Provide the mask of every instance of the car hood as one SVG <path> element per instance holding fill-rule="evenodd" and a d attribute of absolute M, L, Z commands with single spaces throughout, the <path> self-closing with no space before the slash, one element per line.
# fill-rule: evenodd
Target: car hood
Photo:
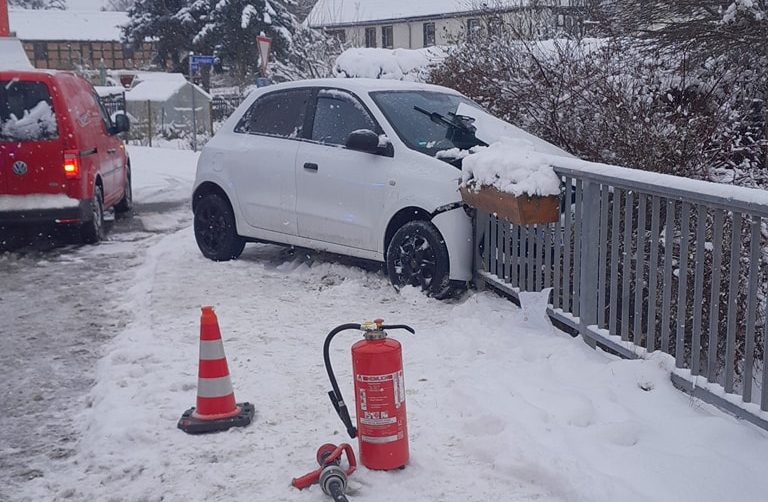
<path fill-rule="evenodd" d="M 555 145 L 541 139 L 478 108 L 462 103 L 457 108 L 457 114 L 471 117 L 475 119 L 474 125 L 477 129 L 476 133 L 476 137 L 489 144 L 495 143 L 505 138 L 512 138 L 522 140 L 531 145 L 531 149 L 539 153 L 570 158 L 575 158 L 573 155 Z"/>

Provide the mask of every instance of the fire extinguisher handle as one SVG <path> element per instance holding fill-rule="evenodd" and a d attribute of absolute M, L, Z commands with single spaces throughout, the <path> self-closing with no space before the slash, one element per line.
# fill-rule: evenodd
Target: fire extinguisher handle
<path fill-rule="evenodd" d="M 415 334 L 415 330 L 411 327 L 407 325 L 401 324 L 398 325 L 382 325 L 381 324 L 380 329 L 384 330 L 388 330 L 401 329 L 408 331 L 412 334 Z"/>

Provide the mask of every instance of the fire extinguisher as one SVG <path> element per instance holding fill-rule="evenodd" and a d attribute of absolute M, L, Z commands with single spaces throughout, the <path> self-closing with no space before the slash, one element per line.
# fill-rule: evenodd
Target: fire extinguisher
<path fill-rule="evenodd" d="M 408 463 L 409 455 L 401 344 L 396 340 L 387 337 L 386 329 L 403 329 L 415 334 L 414 329 L 406 325 L 384 325 L 381 319 L 361 324 L 343 324 L 332 330 L 326 337 L 323 352 L 325 365 L 333 390 L 329 392 L 330 399 L 351 438 L 358 438 L 360 462 L 368 468 L 375 470 L 390 470 L 404 467 Z M 346 330 L 363 330 L 364 339 L 352 345 L 352 356 L 357 428 L 353 426 L 348 409 L 343 399 L 333 372 L 329 355 L 330 344 L 335 335 Z"/>

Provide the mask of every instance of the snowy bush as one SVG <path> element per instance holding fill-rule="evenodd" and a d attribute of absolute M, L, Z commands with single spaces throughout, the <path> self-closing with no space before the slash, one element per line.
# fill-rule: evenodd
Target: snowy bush
<path fill-rule="evenodd" d="M 351 48 L 343 52 L 336 60 L 333 70 L 335 76 L 341 78 L 364 78 L 387 79 L 423 82 L 429 77 L 430 67 L 439 63 L 446 57 L 445 49 L 434 47 L 428 48 L 411 50 L 407 49 Z"/>
<path fill-rule="evenodd" d="M 664 57 L 660 50 L 654 53 L 634 47 L 627 39 L 554 40 L 542 42 L 519 41 L 514 43 L 503 37 L 490 37 L 484 40 L 473 39 L 457 47 L 431 75 L 432 82 L 455 88 L 487 107 L 491 112 L 585 159 L 641 169 L 719 181 L 725 178 L 749 185 L 768 186 L 760 142 L 747 125 L 753 111 L 749 106 L 755 98 L 752 87 L 733 92 L 745 75 L 731 73 L 723 62 L 715 61 L 693 71 L 683 57 Z"/>

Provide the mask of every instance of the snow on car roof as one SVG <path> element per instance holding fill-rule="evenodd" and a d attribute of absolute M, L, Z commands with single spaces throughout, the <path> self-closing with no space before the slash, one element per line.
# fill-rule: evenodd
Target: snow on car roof
<path fill-rule="evenodd" d="M 10 28 L 20 40 L 50 40 L 73 41 L 77 40 L 100 41 L 119 41 L 121 37 L 121 26 L 127 24 L 129 18 L 126 12 L 103 11 L 42 10 L 9 9 L 9 16 Z"/>
<path fill-rule="evenodd" d="M 311 11 L 307 18 L 307 24 L 314 27 L 364 23 L 378 21 L 449 15 L 477 11 L 479 3 L 473 0 L 382 0 L 319 0 Z M 501 8 L 510 7 L 516 7 L 529 4 L 528 0 L 497 0 L 493 5 Z"/>
<path fill-rule="evenodd" d="M 452 89 L 435 85 L 413 82 L 395 80 L 383 79 L 349 78 L 332 78 L 328 79 L 322 79 L 302 80 L 283 83 L 272 86 L 264 87 L 258 90 L 265 91 L 296 87 L 322 87 L 324 86 L 343 89 L 359 93 L 388 90 L 424 90 L 441 92 L 455 94 L 461 94 Z"/>

